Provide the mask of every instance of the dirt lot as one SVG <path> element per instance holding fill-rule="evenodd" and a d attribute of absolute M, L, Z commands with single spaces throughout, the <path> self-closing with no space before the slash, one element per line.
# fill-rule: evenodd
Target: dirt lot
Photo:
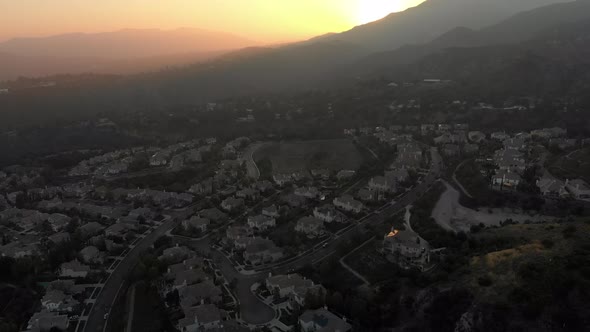
<path fill-rule="evenodd" d="M 326 140 L 278 143 L 270 144 L 266 145 L 255 152 L 254 158 L 257 162 L 267 158 L 271 160 L 274 174 L 294 172 L 298 171 L 324 168 L 336 171 L 344 169 L 350 169 L 355 170 L 359 168 L 362 162 L 362 156 L 359 152 L 354 144 L 349 140 L 344 139 L 340 140 Z"/>
<path fill-rule="evenodd" d="M 446 183 L 447 189 L 441 197 L 432 212 L 432 216 L 440 226 L 447 230 L 458 232 L 461 231 L 469 232 L 471 226 L 476 225 L 483 224 L 487 226 L 499 226 L 501 222 L 511 219 L 516 222 L 522 223 L 529 221 L 536 223 L 554 221 L 553 217 L 520 213 L 511 209 L 490 209 L 482 208 L 477 211 L 460 205 L 459 200 L 460 195 L 458 191 Z"/>

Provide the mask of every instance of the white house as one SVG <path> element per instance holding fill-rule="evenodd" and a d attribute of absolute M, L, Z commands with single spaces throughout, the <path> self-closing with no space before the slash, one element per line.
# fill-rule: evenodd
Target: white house
<path fill-rule="evenodd" d="M 566 187 L 567 189 L 575 199 L 582 200 L 590 200 L 590 188 L 587 183 L 583 180 L 579 179 L 575 179 L 573 180 L 566 180 Z"/>
<path fill-rule="evenodd" d="M 333 204 L 337 207 L 344 210 L 348 212 L 360 213 L 363 209 L 364 207 L 362 203 L 354 199 L 352 196 L 348 195 L 345 195 L 338 197 L 333 200 Z"/>

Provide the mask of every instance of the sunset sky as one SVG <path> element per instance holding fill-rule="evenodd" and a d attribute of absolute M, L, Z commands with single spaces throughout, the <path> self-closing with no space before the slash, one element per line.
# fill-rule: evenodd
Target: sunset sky
<path fill-rule="evenodd" d="M 271 42 L 290 41 L 331 32 L 341 32 L 354 26 L 381 18 L 391 12 L 399 11 L 418 4 L 424 0 L 96 0 L 0 0 L 0 41 L 16 37 L 43 36 L 73 32 L 100 32 L 117 30 L 127 28 L 148 28 L 171 29 L 182 27 L 193 27 L 235 33 L 262 42 Z"/>

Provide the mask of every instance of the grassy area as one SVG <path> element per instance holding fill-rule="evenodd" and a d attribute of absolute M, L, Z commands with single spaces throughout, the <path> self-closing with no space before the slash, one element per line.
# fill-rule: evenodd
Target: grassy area
<path fill-rule="evenodd" d="M 351 140 L 339 139 L 337 140 L 326 140 L 294 142 L 269 144 L 256 152 L 254 157 L 257 162 L 267 159 L 271 161 L 272 167 L 270 167 L 275 174 L 293 172 L 312 169 L 328 169 L 332 170 L 351 169 L 355 170 L 359 168 L 363 161 L 363 157 Z"/>
<path fill-rule="evenodd" d="M 582 178 L 587 181 L 590 181 L 590 148 L 587 148 L 575 151 L 571 154 L 567 153 L 548 161 L 548 169 L 553 175 L 562 179 Z"/>

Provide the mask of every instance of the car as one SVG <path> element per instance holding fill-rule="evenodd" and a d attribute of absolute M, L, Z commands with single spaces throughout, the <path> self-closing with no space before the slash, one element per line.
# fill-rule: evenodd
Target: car
<path fill-rule="evenodd" d="M 322 248 L 326 248 L 328 245 L 327 241 L 326 244 L 325 242 L 322 246 Z"/>
<path fill-rule="evenodd" d="M 109 314 L 109 313 L 105 313 L 103 317 L 105 321 L 106 319 L 107 321 Z"/>

